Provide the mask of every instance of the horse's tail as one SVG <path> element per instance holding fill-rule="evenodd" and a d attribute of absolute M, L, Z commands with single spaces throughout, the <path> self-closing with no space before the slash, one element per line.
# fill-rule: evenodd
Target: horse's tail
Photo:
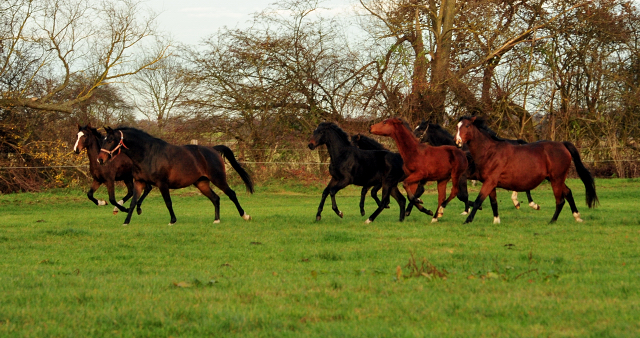
<path fill-rule="evenodd" d="M 600 203 L 596 194 L 595 182 L 593 177 L 587 168 L 583 164 L 581 160 L 580 155 L 576 147 L 571 143 L 566 141 L 562 142 L 571 154 L 577 172 L 580 178 L 585 186 L 586 192 L 586 203 L 590 209 L 594 207 Z"/>
<path fill-rule="evenodd" d="M 217 145 L 212 147 L 219 152 L 224 157 L 228 160 L 231 165 L 240 176 L 244 183 L 250 193 L 254 193 L 254 185 L 252 180 L 249 174 L 242 167 L 237 161 L 232 150 L 226 146 L 222 145 Z"/>

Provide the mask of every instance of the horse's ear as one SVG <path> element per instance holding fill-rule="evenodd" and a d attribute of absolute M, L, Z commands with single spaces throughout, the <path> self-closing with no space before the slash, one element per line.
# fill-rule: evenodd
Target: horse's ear
<path fill-rule="evenodd" d="M 92 128 L 90 121 L 88 124 L 87 122 L 87 128 L 90 128 L 88 129 Z"/>
<path fill-rule="evenodd" d="M 469 119 L 471 123 L 475 122 L 477 117 L 478 116 L 474 116 Z"/>
<path fill-rule="evenodd" d="M 106 126 L 103 127 L 108 134 L 114 133 L 113 132 L 113 131 L 110 127 Z"/>

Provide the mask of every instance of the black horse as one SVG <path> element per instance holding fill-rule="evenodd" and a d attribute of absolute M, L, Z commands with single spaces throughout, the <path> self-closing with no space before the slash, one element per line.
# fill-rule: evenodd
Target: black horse
<path fill-rule="evenodd" d="M 124 127 L 115 129 L 105 128 L 108 132 L 97 160 L 102 164 L 115 157 L 121 152 L 129 156 L 133 163 L 134 191 L 132 205 L 136 203 L 145 184 L 155 185 L 159 188 L 171 217 L 170 226 L 176 222 L 176 217 L 173 210 L 169 189 L 180 189 L 194 184 L 213 203 L 215 211 L 215 218 L 214 223 L 220 223 L 220 197 L 214 193 L 209 184 L 211 182 L 223 191 L 235 205 L 241 217 L 247 220 L 252 219 L 241 207 L 234 192 L 227 183 L 223 154 L 242 179 L 251 194 L 254 190 L 253 183 L 249 175 L 236 160 L 232 151 L 227 146 L 219 145 L 212 148 L 195 145 L 176 146 L 154 137 L 138 129 Z M 132 215 L 131 207 L 123 225 L 128 225 Z"/>
<path fill-rule="evenodd" d="M 359 133 L 352 136 L 351 139 L 352 144 L 357 147 L 364 150 L 373 150 L 390 151 L 385 147 L 374 139 Z M 377 193 L 383 184 L 379 183 L 371 188 L 371 196 L 379 206 L 380 202 L 377 196 Z M 361 214 L 364 215 L 364 204 L 367 192 L 370 187 L 362 187 L 360 205 Z M 419 198 L 424 192 L 424 186 L 420 185 L 416 193 L 416 197 L 419 203 L 423 202 Z M 413 207 L 413 201 L 409 201 L 408 207 L 405 212 L 405 216 L 409 216 Z M 397 153 L 393 153 L 398 157 L 398 161 L 402 161 L 401 155 Z M 390 206 L 385 205 L 385 209 Z"/>
<path fill-rule="evenodd" d="M 397 200 L 400 210 L 400 221 L 404 220 L 405 214 L 405 199 L 396 186 L 404 178 L 403 161 L 388 151 L 370 150 L 363 150 L 351 145 L 348 134 L 333 123 L 323 122 L 315 129 L 307 147 L 313 150 L 319 146 L 325 144 L 331 159 L 329 167 L 329 171 L 332 177 L 329 183 L 323 192 L 315 220 L 320 220 L 326 198 L 330 194 L 332 201 L 332 208 L 337 215 L 342 218 L 343 214 L 337 207 L 335 196 L 338 191 L 351 184 L 364 187 L 371 187 L 382 183 L 382 198 L 376 211 L 367 219 L 366 223 L 372 223 L 389 202 L 390 196 Z"/>
<path fill-rule="evenodd" d="M 437 124 L 430 123 L 426 121 L 422 121 L 414 131 L 414 135 L 419 138 L 421 142 L 428 143 L 435 146 L 446 145 L 456 145 L 454 138 L 449 132 Z M 466 145 L 462 148 L 466 155 L 469 164 L 467 172 L 467 178 L 471 180 L 479 180 L 474 161 Z M 535 210 L 540 210 L 540 206 L 533 201 L 530 191 L 525 191 L 528 199 L 529 206 Z M 500 138 L 496 136 L 496 138 L 511 144 L 516 145 L 527 144 L 526 141 L 519 139 L 513 140 Z M 520 209 L 520 204 L 517 197 L 519 192 L 513 190 L 511 198 L 516 209 Z M 460 189 L 462 189 L 463 184 L 465 192 L 467 189 L 466 181 L 460 180 Z M 465 206 L 465 212 L 462 214 L 468 214 L 470 203 Z"/>
<path fill-rule="evenodd" d="M 89 160 L 90 173 L 93 179 L 90 189 L 87 193 L 87 197 L 97 205 L 107 205 L 106 201 L 95 199 L 93 195 L 102 183 L 106 185 L 109 197 L 109 201 L 114 207 L 113 213 L 117 214 L 118 210 L 125 212 L 129 210 L 122 205 L 133 195 L 133 178 L 132 171 L 133 165 L 128 156 L 121 154 L 115 158 L 106 165 L 99 165 L 97 161 L 101 146 L 101 142 L 104 138 L 103 134 L 89 124 L 85 126 L 78 125 L 78 130 L 77 139 L 74 148 L 75 153 L 79 154 L 81 150 L 86 149 Z M 127 193 L 120 201 L 116 201 L 114 187 L 115 181 L 123 181 L 127 188 Z M 151 186 L 147 185 L 137 204 L 137 211 L 140 215 L 142 211 L 140 205 L 151 189 Z"/>

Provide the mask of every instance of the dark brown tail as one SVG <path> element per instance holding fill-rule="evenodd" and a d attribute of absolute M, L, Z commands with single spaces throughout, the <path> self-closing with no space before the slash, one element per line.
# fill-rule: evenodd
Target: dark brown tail
<path fill-rule="evenodd" d="M 576 147 L 572 143 L 564 141 L 563 143 L 570 153 L 573 159 L 574 164 L 577 172 L 580 178 L 585 186 L 586 192 L 586 203 L 590 209 L 600 204 L 596 193 L 595 182 L 593 177 L 587 168 L 583 164 L 581 160 L 580 155 Z"/>
<path fill-rule="evenodd" d="M 244 183 L 250 193 L 254 193 L 254 185 L 250 176 L 242 167 L 237 161 L 231 149 L 226 146 L 222 145 L 217 145 L 212 147 L 224 156 L 228 160 L 231 165 L 240 176 Z"/>

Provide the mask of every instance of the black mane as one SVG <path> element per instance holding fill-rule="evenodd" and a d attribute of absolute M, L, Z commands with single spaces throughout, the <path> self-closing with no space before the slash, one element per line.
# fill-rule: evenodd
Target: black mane
<path fill-rule="evenodd" d="M 318 125 L 317 129 L 328 129 L 334 131 L 337 136 L 347 144 L 351 144 L 349 135 L 337 125 L 335 123 L 329 122 L 323 122 Z"/>
<path fill-rule="evenodd" d="M 150 142 L 161 143 L 166 144 L 167 142 L 159 138 L 153 136 L 142 130 L 136 128 L 130 127 L 119 127 L 113 130 L 115 134 L 119 131 L 127 132 L 131 132 L 133 133 L 144 142 Z M 126 142 L 126 138 L 125 140 L 125 144 Z"/>
<path fill-rule="evenodd" d="M 369 137 L 362 134 L 356 134 L 351 137 L 352 144 L 357 147 L 361 149 L 368 150 L 389 150 L 381 144 L 372 138 Z"/>
<path fill-rule="evenodd" d="M 497 141 L 507 142 L 515 144 L 526 144 L 527 142 L 523 140 L 519 139 L 515 140 L 502 138 L 503 137 L 498 136 L 496 132 L 489 128 L 486 123 L 486 119 L 482 117 L 476 116 L 476 120 L 472 122 L 473 125 L 493 139 Z M 459 119 L 459 121 L 468 120 L 472 118 L 471 116 L 464 116 Z"/>

